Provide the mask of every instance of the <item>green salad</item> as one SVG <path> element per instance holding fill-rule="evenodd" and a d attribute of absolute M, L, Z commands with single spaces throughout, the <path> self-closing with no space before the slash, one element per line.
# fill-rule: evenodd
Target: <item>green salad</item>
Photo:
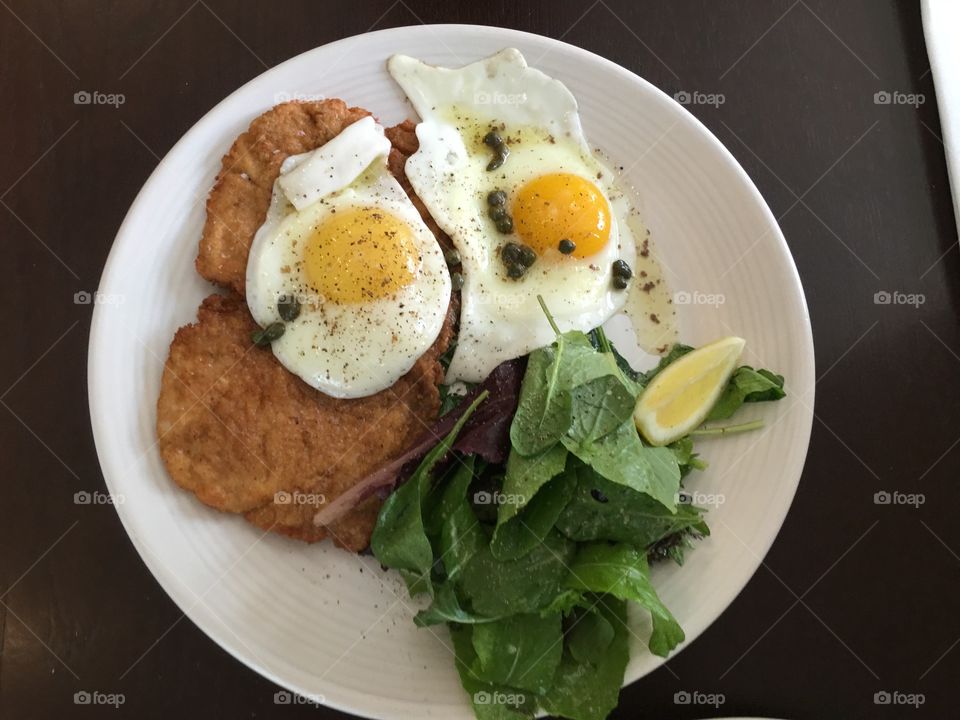
<path fill-rule="evenodd" d="M 668 559 L 680 564 L 697 539 L 709 534 L 706 511 L 691 504 L 683 489 L 689 473 L 706 467 L 694 450 L 694 436 L 754 429 L 757 422 L 694 431 L 663 446 L 654 446 L 641 436 L 634 421 L 635 406 L 656 376 L 693 349 L 677 344 L 649 373 L 634 371 L 599 330 L 558 333 L 553 344 L 500 367 L 489 380 L 464 395 L 447 394 L 432 446 L 409 461 L 382 507 L 372 539 L 372 550 L 382 565 L 400 571 L 411 596 L 425 596 L 430 604 L 414 617 L 418 626 L 448 625 L 462 683 L 480 720 L 516 720 L 533 717 L 540 711 L 575 720 L 603 720 L 616 705 L 629 655 L 628 603 L 633 602 L 652 616 L 652 633 L 645 641 L 651 653 L 665 657 L 684 640 L 684 631 L 658 596 L 650 576 L 650 563 Z M 769 371 L 742 366 L 727 374 L 706 419 L 728 420 L 744 403 L 782 399 L 783 378 Z"/>

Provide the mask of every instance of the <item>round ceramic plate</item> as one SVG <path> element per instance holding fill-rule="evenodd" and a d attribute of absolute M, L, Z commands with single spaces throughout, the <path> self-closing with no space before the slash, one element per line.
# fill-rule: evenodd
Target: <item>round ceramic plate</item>
<path fill-rule="evenodd" d="M 212 511 L 171 483 L 156 447 L 155 410 L 167 348 L 177 328 L 194 320 L 199 301 L 214 290 L 193 270 L 206 198 L 226 149 L 255 116 L 283 99 L 337 97 L 372 110 L 386 126 L 412 116 L 411 108 L 384 68 L 392 53 L 405 53 L 439 65 L 460 66 L 511 46 L 522 50 L 529 64 L 564 82 L 579 100 L 583 126 L 590 141 L 625 170 L 626 181 L 636 189 L 676 298 L 682 339 L 692 345 L 734 333 L 748 339 L 745 362 L 775 369 L 786 376 L 789 397 L 780 403 L 750 406 L 742 415 L 767 419 L 765 430 L 697 445 L 711 466 L 690 484 L 692 490 L 722 496 L 707 517 L 714 534 L 699 545 L 682 568 L 666 562 L 655 568 L 653 579 L 692 642 L 729 604 L 749 580 L 775 538 L 794 496 L 807 449 L 812 417 L 814 361 L 809 319 L 796 268 L 777 224 L 755 187 L 733 157 L 696 119 L 659 90 L 623 68 L 581 49 L 539 36 L 493 28 L 455 25 L 398 28 L 346 39 L 297 56 L 246 84 L 210 111 L 168 153 L 138 195 L 117 236 L 102 277 L 89 346 L 89 396 L 95 440 L 107 487 L 126 501 L 116 507 L 127 533 L 154 576 L 187 616 L 233 656 L 290 691 L 371 718 L 470 718 L 472 714 L 457 678 L 445 630 L 415 629 L 412 606 L 396 576 L 381 572 L 373 558 L 351 555 L 325 543 L 311 546 L 261 532 L 238 517 Z M 663 663 L 644 648 L 648 622 L 636 612 L 632 622 L 636 637 L 625 681 L 634 681 Z M 616 331 L 614 338 L 625 345 L 630 336 Z"/>

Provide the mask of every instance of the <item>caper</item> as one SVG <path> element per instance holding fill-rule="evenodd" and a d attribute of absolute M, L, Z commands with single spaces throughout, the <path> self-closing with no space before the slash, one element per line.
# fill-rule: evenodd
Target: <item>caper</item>
<path fill-rule="evenodd" d="M 618 259 L 612 263 L 612 272 L 615 277 L 620 277 L 626 280 L 630 279 L 633 274 L 632 270 L 628 264 L 623 259 Z"/>
<path fill-rule="evenodd" d="M 608 502 L 608 498 L 603 492 L 595 488 L 591 490 L 591 495 L 593 499 L 602 504 Z"/>
<path fill-rule="evenodd" d="M 490 147 L 495 148 L 503 145 L 503 140 L 499 133 L 495 131 L 491 130 L 485 135 L 482 142 Z"/>
<path fill-rule="evenodd" d="M 620 290 L 626 289 L 629 283 L 628 279 L 624 278 L 620 276 L 614 276 L 612 279 L 612 284 L 615 289 Z"/>
<path fill-rule="evenodd" d="M 506 199 L 506 193 L 502 190 L 495 190 L 488 193 L 487 200 L 488 204 L 492 206 L 504 206 Z"/>
<path fill-rule="evenodd" d="M 278 313 L 282 320 L 290 322 L 296 320 L 300 313 L 301 307 L 299 300 L 294 295 L 281 295 L 278 301 Z"/>
<path fill-rule="evenodd" d="M 530 247 L 525 245 L 520 245 L 520 263 L 529 269 L 536 261 L 537 256 L 534 250 Z"/>
<path fill-rule="evenodd" d="M 497 169 L 502 166 L 504 162 L 510 154 L 508 147 L 504 144 L 502 144 L 496 147 L 496 153 L 493 159 L 487 165 L 487 171 L 492 171 Z"/>
<path fill-rule="evenodd" d="M 285 328 L 284 323 L 280 322 L 275 322 L 262 329 L 255 331 L 251 334 L 251 341 L 258 347 L 268 347 L 274 341 L 278 339 L 284 334 Z"/>
<path fill-rule="evenodd" d="M 462 274 L 457 272 L 451 273 L 451 286 L 453 291 L 459 291 L 462 289 L 464 282 L 464 278 Z"/>
<path fill-rule="evenodd" d="M 505 208 L 501 206 L 494 206 L 489 208 L 488 213 L 489 217 L 495 221 L 499 221 L 508 216 Z"/>
<path fill-rule="evenodd" d="M 507 276 L 513 279 L 517 279 L 523 276 L 527 270 L 526 266 L 525 266 L 518 263 L 514 264 L 507 265 Z"/>
<path fill-rule="evenodd" d="M 518 264 L 520 260 L 520 245 L 516 243 L 510 242 L 505 244 L 501 250 L 501 258 L 506 265 Z"/>
<path fill-rule="evenodd" d="M 444 251 L 444 258 L 447 265 L 452 267 L 461 264 L 461 257 L 459 251 L 453 248 Z"/>
<path fill-rule="evenodd" d="M 505 234 L 509 234 L 513 232 L 513 222 L 511 217 L 508 215 L 501 219 L 496 222 L 496 227 L 499 232 Z"/>
<path fill-rule="evenodd" d="M 561 239 L 558 244 L 558 250 L 563 254 L 570 254 L 577 248 L 574 242 L 568 239 Z"/>

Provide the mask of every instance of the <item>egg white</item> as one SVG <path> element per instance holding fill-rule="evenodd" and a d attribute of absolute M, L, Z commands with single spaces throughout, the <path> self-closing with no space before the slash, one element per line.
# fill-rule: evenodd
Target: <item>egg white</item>
<path fill-rule="evenodd" d="M 526 354 L 553 341 L 555 335 L 535 297 L 541 295 L 560 329 L 586 331 L 598 326 L 625 307 L 628 293 L 612 288 L 612 262 L 620 257 L 633 266 L 637 243 L 626 220 L 632 211 L 626 196 L 616 187 L 615 174 L 591 153 L 580 124 L 575 98 L 563 84 L 528 66 L 519 51 L 510 49 L 459 69 L 434 67 L 407 56 L 392 56 L 387 69 L 408 96 L 422 120 L 417 127 L 419 150 L 408 159 L 405 170 L 412 186 L 442 229 L 450 236 L 462 257 L 464 281 L 458 343 L 447 374 L 447 381 L 481 382 L 500 362 Z M 519 235 L 501 235 L 488 215 L 487 194 L 494 189 L 506 190 L 509 209 L 514 192 L 531 179 L 556 171 L 578 175 L 596 185 L 606 197 L 611 211 L 609 243 L 597 253 L 584 259 L 549 251 L 535 263 L 520 281 L 508 277 L 496 250 L 507 241 L 520 242 Z M 498 170 L 486 171 L 492 154 L 480 140 L 492 125 L 503 126 L 502 135 L 508 140 L 510 155 Z"/>
<path fill-rule="evenodd" d="M 298 319 L 285 323 L 285 333 L 272 343 L 272 351 L 283 366 L 320 391 L 337 398 L 363 397 L 385 390 L 407 373 L 438 337 L 447 312 L 451 290 L 450 275 L 438 242 L 385 164 L 390 144 L 370 118 L 369 126 L 346 136 L 346 141 L 336 145 L 339 136 L 316 151 L 288 158 L 273 189 L 272 200 L 265 222 L 258 231 L 249 254 L 246 279 L 247 302 L 255 321 L 263 327 L 280 320 L 276 304 L 282 295 L 294 294 L 302 305 Z M 335 212 L 359 207 L 377 208 L 405 222 L 411 228 L 419 256 L 408 264 L 414 280 L 386 297 L 341 305 L 319 294 L 304 273 L 303 258 L 310 233 Z M 299 210 L 290 199 L 299 201 Z M 340 135 L 363 122 L 357 122 Z"/>

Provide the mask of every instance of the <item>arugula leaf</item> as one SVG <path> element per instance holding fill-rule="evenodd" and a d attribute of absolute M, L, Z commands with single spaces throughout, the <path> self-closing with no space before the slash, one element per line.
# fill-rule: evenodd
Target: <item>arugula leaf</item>
<path fill-rule="evenodd" d="M 380 510 L 371 540 L 371 550 L 383 566 L 399 569 L 406 582 L 411 596 L 430 590 L 430 572 L 433 565 L 433 550 L 424 526 L 423 504 L 431 486 L 431 476 L 435 467 L 453 444 L 462 427 L 488 394 L 482 392 L 466 410 L 444 439 L 427 454 L 408 481 L 389 496 Z"/>
<path fill-rule="evenodd" d="M 773 401 L 781 399 L 786 396 L 783 390 L 784 377 L 765 369 L 755 370 L 748 366 L 742 366 L 736 370 L 708 416 L 707 421 L 725 420 L 731 416 L 746 402 L 756 402 Z"/>
<path fill-rule="evenodd" d="M 674 454 L 680 469 L 681 478 L 685 477 L 692 470 L 702 470 L 707 467 L 707 463 L 703 460 L 694 452 L 693 439 L 689 436 L 685 436 L 667 446 Z"/>
<path fill-rule="evenodd" d="M 633 600 L 650 611 L 654 623 L 648 648 L 655 654 L 665 658 L 685 637 L 683 630 L 656 594 L 649 577 L 649 566 L 644 553 L 627 544 L 592 543 L 580 546 L 572 565 L 566 582 L 571 588 L 611 594 L 623 600 Z"/>
<path fill-rule="evenodd" d="M 696 527 L 704 534 L 710 534 L 698 509 L 688 504 L 678 504 L 674 513 L 646 494 L 607 480 L 588 467 L 580 466 L 577 470 L 577 486 L 572 498 L 558 518 L 555 527 L 570 539 L 579 542 L 605 540 L 629 543 L 639 548 L 647 548 L 665 537 L 689 527 Z"/>
<path fill-rule="evenodd" d="M 544 710 L 552 715 L 578 720 L 604 720 L 617 704 L 626 666 L 629 658 L 629 633 L 627 629 L 626 603 L 606 595 L 594 605 L 614 631 L 613 639 L 597 663 L 584 663 L 574 657 L 570 648 L 566 648 L 556 673 L 552 689 L 539 699 Z"/>
<path fill-rule="evenodd" d="M 498 560 L 512 560 L 522 557 L 540 543 L 555 524 L 562 511 L 573 495 L 577 482 L 576 473 L 566 472 L 553 479 L 539 491 L 535 498 L 527 504 L 523 511 L 509 520 L 498 524 L 494 532 L 490 547 L 492 553 Z"/>
<path fill-rule="evenodd" d="M 572 408 L 569 393 L 561 392 L 557 385 L 557 369 L 562 359 L 563 342 L 557 349 L 543 348 L 530 353 L 521 389 L 519 401 L 510 429 L 511 444 L 516 451 L 526 456 L 536 455 L 552 447 L 566 431 L 570 424 Z"/>
<path fill-rule="evenodd" d="M 651 496 L 671 511 L 675 509 L 675 499 L 679 489 L 680 471 L 676 458 L 670 449 L 663 447 L 648 447 L 642 442 L 631 419 L 616 430 L 593 443 L 578 443 L 567 436 L 562 441 L 569 451 L 591 466 L 600 474 L 610 480 Z"/>
<path fill-rule="evenodd" d="M 563 652 L 563 639 L 561 614 L 555 613 L 547 616 L 528 614 L 513 615 L 498 621 L 476 626 L 473 631 L 472 641 L 478 659 L 471 667 L 481 680 L 542 694 L 548 691 Z"/>
<path fill-rule="evenodd" d="M 472 669 L 477 660 L 472 640 L 473 630 L 471 626 L 450 625 L 450 631 L 455 653 L 455 662 L 463 687 L 470 697 L 474 712 L 478 720 L 529 720 L 534 717 L 537 709 L 537 699 L 535 695 L 481 680 Z"/>
<path fill-rule="evenodd" d="M 568 433 L 569 437 L 580 443 L 589 443 L 597 441 L 616 429 L 626 421 L 632 417 L 636 402 L 636 396 L 614 375 L 603 375 L 572 388 L 571 392 L 573 412 L 572 420 Z"/>
<path fill-rule="evenodd" d="M 503 485 L 503 493 L 508 500 L 498 507 L 498 525 L 506 522 L 519 512 L 531 501 L 542 486 L 565 469 L 568 452 L 559 442 L 551 448 L 535 456 L 526 457 L 515 451 L 511 451 L 507 461 Z"/>
<path fill-rule="evenodd" d="M 528 613 L 540 610 L 552 601 L 561 593 L 568 566 L 575 552 L 575 544 L 556 531 L 551 530 L 543 541 L 521 558 L 503 562 L 494 556 L 488 547 L 476 554 L 460 576 L 460 587 L 465 598 L 471 602 L 473 608 L 478 614 L 490 617 L 499 617 L 516 613 Z"/>
<path fill-rule="evenodd" d="M 567 632 L 567 639 L 568 647 L 573 658 L 582 663 L 596 663 L 600 662 L 615 636 L 615 629 L 596 607 L 581 610 L 573 616 L 573 622 Z"/>

